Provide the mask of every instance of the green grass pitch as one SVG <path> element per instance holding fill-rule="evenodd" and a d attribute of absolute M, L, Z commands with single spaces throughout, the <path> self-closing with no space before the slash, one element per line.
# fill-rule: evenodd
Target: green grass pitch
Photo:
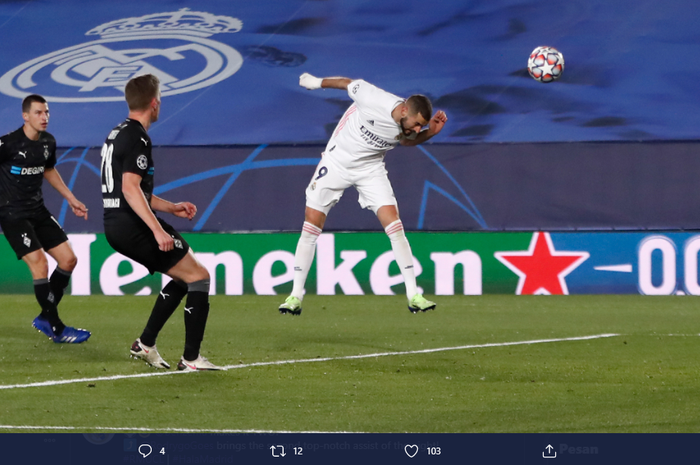
<path fill-rule="evenodd" d="M 81 345 L 56 345 L 29 326 L 39 309 L 32 295 L 1 295 L 0 300 L 0 385 L 9 386 L 59 380 L 88 379 L 77 383 L 1 389 L 0 426 L 73 427 L 75 432 L 89 432 L 96 428 L 123 428 L 260 431 L 392 432 L 700 432 L 700 400 L 697 395 L 700 309 L 694 297 L 594 296 L 437 296 L 437 311 L 411 315 L 402 296 L 307 296 L 302 316 L 280 315 L 277 311 L 281 296 L 214 296 L 202 353 L 215 363 L 235 367 L 223 372 L 186 373 L 108 380 L 98 379 L 111 376 L 160 373 L 141 361 L 129 359 L 128 349 L 146 321 L 155 297 L 65 297 L 59 309 L 66 324 L 91 329 L 93 338 Z M 166 326 L 158 339 L 159 352 L 175 367 L 185 340 L 181 308 Z M 498 343 L 579 337 L 606 333 L 620 334 L 616 337 L 503 346 Z M 485 344 L 494 346 L 422 353 L 417 351 Z M 396 352 L 414 353 L 351 359 L 342 357 Z M 306 360 L 306 362 L 274 365 L 268 362 Z"/>

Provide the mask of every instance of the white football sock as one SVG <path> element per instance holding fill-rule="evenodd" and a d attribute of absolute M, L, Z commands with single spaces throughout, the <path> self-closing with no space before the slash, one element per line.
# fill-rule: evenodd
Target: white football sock
<path fill-rule="evenodd" d="M 304 294 L 304 288 L 308 273 L 314 258 L 316 247 L 316 241 L 323 230 L 310 223 L 304 222 L 302 231 L 297 246 L 295 256 L 295 268 L 292 295 L 302 301 Z"/>
<path fill-rule="evenodd" d="M 418 293 L 417 288 L 414 270 L 413 257 L 411 249 L 405 234 L 401 220 L 397 220 L 386 227 L 385 231 L 390 240 L 396 263 L 399 267 L 402 275 L 404 279 L 407 298 L 410 300 L 414 295 Z"/>

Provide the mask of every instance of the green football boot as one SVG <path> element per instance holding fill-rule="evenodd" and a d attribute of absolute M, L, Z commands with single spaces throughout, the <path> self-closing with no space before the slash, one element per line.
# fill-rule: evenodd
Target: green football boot
<path fill-rule="evenodd" d="M 300 315 L 302 310 L 301 301 L 297 298 L 293 296 L 289 296 L 284 303 L 279 306 L 279 313 L 284 314 L 289 313 L 293 315 Z"/>
<path fill-rule="evenodd" d="M 420 294 L 416 294 L 410 300 L 408 305 L 408 309 L 413 313 L 421 312 L 425 312 L 436 308 L 436 303 L 433 302 L 426 299 Z"/>

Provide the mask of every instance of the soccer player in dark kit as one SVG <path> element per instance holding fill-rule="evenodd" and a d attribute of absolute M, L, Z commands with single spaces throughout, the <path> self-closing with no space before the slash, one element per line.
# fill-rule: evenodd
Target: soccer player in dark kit
<path fill-rule="evenodd" d="M 34 319 L 32 325 L 56 343 L 82 343 L 92 335 L 89 331 L 66 326 L 59 317 L 57 308 L 69 282 L 71 274 L 77 264 L 77 259 L 62 228 L 44 205 L 42 187 L 44 178 L 64 197 L 76 216 L 88 219 L 87 209 L 67 187 L 56 169 L 56 142 L 54 137 L 46 131 L 49 119 L 49 108 L 45 98 L 34 94 L 26 97 L 22 103 L 22 114 L 25 124 L 15 131 L 0 138 L 0 227 L 17 257 L 27 263 L 33 279 L 36 298 L 41 308 L 41 314 Z M 56 260 L 57 266 L 49 279 L 46 252 Z"/>
<path fill-rule="evenodd" d="M 145 266 L 152 273 L 158 271 L 173 278 L 159 294 L 149 319 L 140 337 L 132 344 L 130 353 L 133 357 L 142 359 L 155 368 L 171 368 L 156 349 L 156 339 L 160 331 L 186 295 L 185 314 L 186 335 L 184 353 L 176 368 L 185 371 L 214 370 L 221 369 L 199 354 L 209 310 L 209 297 L 210 277 L 206 268 L 198 262 L 188 244 L 174 228 L 155 215 L 156 210 L 192 220 L 198 210 L 190 202 L 172 203 L 153 195 L 154 181 L 154 165 L 151 152 L 151 140 L 147 133 L 150 125 L 158 119 L 161 101 L 158 77 L 151 74 L 132 78 L 126 85 L 125 96 L 129 109 L 129 117 L 110 132 L 102 148 L 102 168 L 101 172 L 105 235 L 111 246 L 118 252 Z"/>

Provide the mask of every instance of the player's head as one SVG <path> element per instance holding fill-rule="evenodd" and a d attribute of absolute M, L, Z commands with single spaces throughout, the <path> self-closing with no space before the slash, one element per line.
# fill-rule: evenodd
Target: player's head
<path fill-rule="evenodd" d="M 37 132 L 42 132 L 46 130 L 49 120 L 49 110 L 47 101 L 41 96 L 36 94 L 32 94 L 24 98 L 22 105 L 22 115 L 26 126 Z"/>
<path fill-rule="evenodd" d="M 159 81 L 156 75 L 148 74 L 131 79 L 127 84 L 125 90 L 125 98 L 130 111 L 151 112 L 151 122 L 157 121 L 159 115 L 161 98 L 160 96 Z"/>
<path fill-rule="evenodd" d="M 432 105 L 429 99 L 425 95 L 416 94 L 408 98 L 405 103 L 401 121 L 402 130 L 405 135 L 409 135 L 413 132 L 419 133 L 423 126 L 427 125 L 432 115 Z"/>

